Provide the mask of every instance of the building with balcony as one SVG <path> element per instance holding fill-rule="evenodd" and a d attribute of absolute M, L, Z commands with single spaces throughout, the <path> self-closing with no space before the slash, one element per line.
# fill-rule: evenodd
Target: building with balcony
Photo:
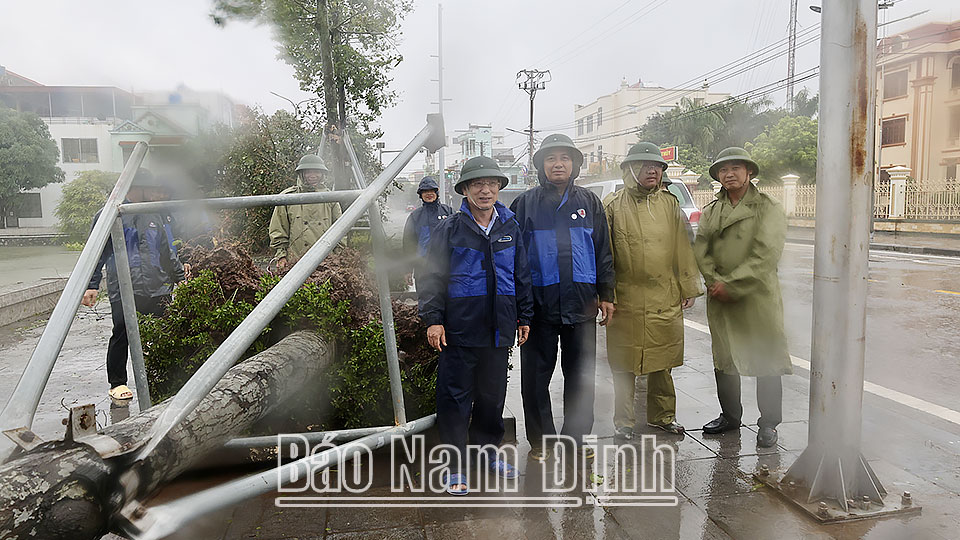
<path fill-rule="evenodd" d="M 960 20 L 947 23 L 939 22 L 926 24 L 882 39 L 878 51 L 878 117 L 879 165 L 884 171 L 893 167 L 908 167 L 912 172 L 912 176 L 922 182 L 939 182 L 957 179 L 960 166 Z"/>
<path fill-rule="evenodd" d="M 23 112 L 34 112 L 47 124 L 52 139 L 57 142 L 60 152 L 60 167 L 65 173 L 64 184 L 49 184 L 43 188 L 21 194 L 21 203 L 17 216 L 5 216 L 6 226 L 53 228 L 57 223 L 54 211 L 61 197 L 63 185 L 74 179 L 78 173 L 89 170 L 121 171 L 137 142 L 144 141 L 152 146 L 143 166 L 160 175 L 183 175 L 176 149 L 189 139 L 220 124 L 234 126 L 235 105 L 229 97 L 217 92 L 197 92 L 182 85 L 170 92 L 148 92 L 135 94 L 112 86 L 52 86 L 43 84 L 13 72 L 0 66 L 0 105 Z"/>

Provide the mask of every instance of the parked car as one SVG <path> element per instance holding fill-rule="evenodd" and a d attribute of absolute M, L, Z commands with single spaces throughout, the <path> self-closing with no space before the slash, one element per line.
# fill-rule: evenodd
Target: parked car
<path fill-rule="evenodd" d="M 694 202 L 689 190 L 681 181 L 669 178 L 664 175 L 663 180 L 665 185 L 670 192 L 676 196 L 685 215 L 690 226 L 689 230 L 692 240 L 696 234 L 701 213 L 700 210 Z M 594 192 L 602 200 L 612 193 L 623 189 L 623 179 L 612 180 L 600 181 L 582 186 Z"/>

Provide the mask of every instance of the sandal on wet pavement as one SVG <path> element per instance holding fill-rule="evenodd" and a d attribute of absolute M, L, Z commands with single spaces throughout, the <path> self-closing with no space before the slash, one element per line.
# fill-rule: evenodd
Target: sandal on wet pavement
<path fill-rule="evenodd" d="M 467 484 L 465 475 L 461 474 L 448 474 L 445 478 L 446 492 L 451 495 L 460 496 L 466 495 L 470 492 Z M 459 489 L 453 489 L 457 486 L 464 486 Z"/>
<path fill-rule="evenodd" d="M 120 400 L 127 400 L 132 399 L 133 395 L 132 391 L 125 385 L 120 385 L 110 389 L 109 396 L 115 399 Z"/>

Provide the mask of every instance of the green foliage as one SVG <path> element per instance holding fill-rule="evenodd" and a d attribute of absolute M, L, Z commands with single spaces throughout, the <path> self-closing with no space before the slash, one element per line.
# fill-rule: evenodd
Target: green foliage
<path fill-rule="evenodd" d="M 392 404 L 391 393 L 384 351 L 384 336 L 382 326 L 379 322 L 371 322 L 360 328 L 349 332 L 350 353 L 339 363 L 333 366 L 330 374 L 332 403 L 334 411 L 333 426 L 351 428 L 391 424 L 394 418 Z M 401 376 L 408 416 L 419 417 L 435 412 L 436 374 L 436 363 L 414 365 L 401 371 Z"/>
<path fill-rule="evenodd" d="M 663 146 L 679 145 L 679 160 L 685 167 L 701 174 L 700 185 L 707 188 L 710 181 L 708 170 L 713 159 L 722 149 L 733 146 L 747 147 L 760 165 L 762 182 L 775 181 L 788 172 L 795 172 L 807 182 L 814 182 L 816 149 L 816 120 L 810 119 L 817 114 L 818 98 L 803 90 L 794 97 L 795 116 L 782 109 L 770 108 L 770 102 L 765 100 L 747 102 L 731 99 L 713 105 L 700 105 L 686 98 L 675 109 L 654 115 L 640 128 L 638 139 Z M 812 146 L 810 146 L 810 126 L 812 126 Z"/>
<path fill-rule="evenodd" d="M 175 393 L 252 310 L 254 305 L 225 294 L 212 271 L 204 270 L 194 277 L 179 284 L 176 288 L 172 303 L 161 318 L 148 315 L 140 317 L 140 330 L 145 362 L 152 400 L 159 402 Z M 248 354 L 254 354 L 267 347 L 263 339 L 270 329 L 266 329 L 252 346 Z"/>
<path fill-rule="evenodd" d="M 98 211 L 102 209 L 120 174 L 118 173 L 96 170 L 78 172 L 76 179 L 63 186 L 62 196 L 56 208 L 55 213 L 59 221 L 58 225 L 60 232 L 67 235 L 71 242 L 84 242 L 89 235 L 93 218 Z"/>
<path fill-rule="evenodd" d="M 64 181 L 64 173 L 57 165 L 59 158 L 59 150 L 57 144 L 50 136 L 49 129 L 35 113 L 21 113 L 0 105 L 0 211 L 17 208 L 18 203 L 17 194 L 25 190 L 39 188 L 51 183 Z"/>
<path fill-rule="evenodd" d="M 818 121 L 805 116 L 792 116 L 781 119 L 777 124 L 768 128 L 746 147 L 760 167 L 761 184 L 778 184 L 782 176 L 789 173 L 798 174 L 801 183 L 815 183 L 816 179 L 818 128 Z"/>
<path fill-rule="evenodd" d="M 809 90 L 805 88 L 795 94 L 793 102 L 793 114 L 797 116 L 804 116 L 809 118 L 813 118 L 818 115 L 819 99 L 818 95 L 811 96 Z"/>
<path fill-rule="evenodd" d="M 85 245 L 85 242 L 65 242 L 63 245 L 64 248 L 69 251 L 82 251 Z"/>
<path fill-rule="evenodd" d="M 319 146 L 319 136 L 306 130 L 298 117 L 289 112 L 280 110 L 269 116 L 258 110 L 251 110 L 235 133 L 233 141 L 222 161 L 216 194 L 220 196 L 240 196 L 274 194 L 296 184 L 295 168 L 299 158 Z M 225 213 L 222 230 L 226 236 L 237 241 L 252 253 L 265 252 L 269 244 L 268 229 L 273 207 L 260 207 Z"/>
<path fill-rule="evenodd" d="M 348 323 L 348 302 L 334 302 L 330 295 L 331 287 L 329 283 L 308 282 L 301 286 L 294 295 L 281 310 L 274 322 L 275 325 L 281 325 L 289 331 L 301 329 L 314 329 L 329 340 L 342 340 L 345 336 L 345 328 Z M 258 304 L 272 288 L 280 281 L 281 277 L 276 275 L 265 275 L 261 280 L 261 286 L 256 296 Z"/>
<path fill-rule="evenodd" d="M 348 314 L 349 302 L 335 302 L 330 296 L 331 284 L 311 282 L 303 285 L 282 309 L 269 328 L 265 329 L 246 352 L 244 358 L 266 349 L 294 330 L 314 329 L 327 339 L 338 343 L 337 350 L 346 351 L 325 377 L 334 408 L 331 426 L 338 428 L 389 424 L 394 416 L 389 398 L 390 390 L 386 366 L 383 331 L 380 322 L 370 322 L 356 329 Z M 144 316 L 140 319 L 140 329 L 151 395 L 155 402 L 162 401 L 176 392 L 253 309 L 253 304 L 226 295 L 211 271 L 205 270 L 177 286 L 173 301 L 162 317 Z M 403 366 L 401 374 L 408 412 L 422 416 L 435 411 L 436 359 L 428 362 Z M 254 301 L 259 302 L 280 280 L 280 276 L 268 275 L 262 278 Z"/>

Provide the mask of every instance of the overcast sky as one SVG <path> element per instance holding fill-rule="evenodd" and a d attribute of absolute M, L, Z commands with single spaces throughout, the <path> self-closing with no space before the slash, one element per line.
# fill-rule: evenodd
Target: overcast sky
<path fill-rule="evenodd" d="M 482 0 L 448 0 L 443 4 L 444 72 L 446 126 L 448 137 L 471 123 L 492 123 L 496 131 L 527 128 L 528 100 L 515 84 L 516 71 L 527 68 L 551 69 L 552 81 L 536 98 L 537 129 L 572 124 L 574 103 L 586 104 L 617 89 L 622 78 L 669 87 L 683 84 L 787 36 L 789 0 Z M 210 3 L 204 0 L 32 0 L 28 2 L 5 2 L 0 9 L 0 65 L 47 85 L 111 85 L 135 91 L 172 89 L 181 83 L 198 90 L 221 90 L 237 101 L 271 111 L 290 106 L 271 91 L 298 101 L 309 96 L 300 91 L 291 68 L 278 59 L 276 46 L 268 27 L 231 23 L 225 28 L 216 27 L 209 18 Z M 397 104 L 381 120 L 388 148 L 400 148 L 423 125 L 426 113 L 435 111 L 437 61 L 437 1 L 416 0 L 414 9 L 403 22 L 399 48 L 405 59 L 394 72 L 393 88 L 401 94 Z M 902 0 L 884 14 L 889 21 L 927 9 L 931 12 L 887 27 L 888 34 L 932 21 L 951 21 L 960 18 L 960 3 L 953 0 Z M 786 76 L 786 60 L 783 56 L 736 77 L 713 85 L 712 90 L 739 94 L 781 79 Z M 818 65 L 818 40 L 797 50 L 797 73 Z M 819 0 L 800 1 L 798 32 L 818 24 L 820 16 L 807 8 Z M 511 146 L 523 144 L 524 137 L 515 133 L 506 140 Z M 782 91 L 771 96 L 779 105 L 785 97 Z M 816 79 L 808 82 L 816 92 Z"/>

